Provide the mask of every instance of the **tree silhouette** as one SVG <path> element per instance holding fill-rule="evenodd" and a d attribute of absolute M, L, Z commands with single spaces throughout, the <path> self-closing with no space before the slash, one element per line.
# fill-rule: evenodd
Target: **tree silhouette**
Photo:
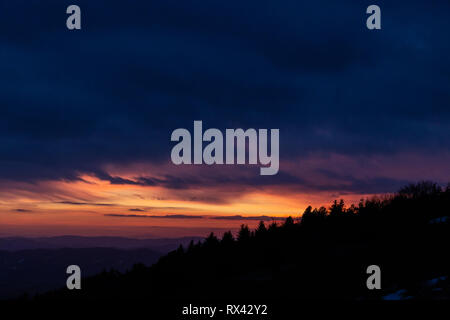
<path fill-rule="evenodd" d="M 248 225 L 246 225 L 242 224 L 240 230 L 239 229 L 237 240 L 242 243 L 248 242 L 248 241 L 250 238 L 251 233 L 250 232 Z"/>
<path fill-rule="evenodd" d="M 267 231 L 267 229 L 264 223 L 264 221 L 260 221 L 258 226 L 255 232 L 256 235 L 259 236 L 263 236 Z"/>
<path fill-rule="evenodd" d="M 232 231 L 228 231 L 224 233 L 222 238 L 221 243 L 225 245 L 232 245 L 230 244 L 234 243 L 234 238 L 231 232 Z"/>

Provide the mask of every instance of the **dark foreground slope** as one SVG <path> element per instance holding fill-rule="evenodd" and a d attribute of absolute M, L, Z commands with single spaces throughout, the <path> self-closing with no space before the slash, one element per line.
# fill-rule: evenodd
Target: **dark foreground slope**
<path fill-rule="evenodd" d="M 233 299 L 258 299 L 267 300 L 314 298 L 349 299 L 404 299 L 414 298 L 449 299 L 449 266 L 450 227 L 448 218 L 450 207 L 450 188 L 442 189 L 431 182 L 407 186 L 394 195 L 362 201 L 359 206 L 344 207 L 344 203 L 335 201 L 330 208 L 306 209 L 301 222 L 288 218 L 283 225 L 272 224 L 266 227 L 262 222 L 255 232 L 243 226 L 235 240 L 229 232 L 220 240 L 212 235 L 202 242 L 174 251 L 163 257 L 154 266 L 135 265 L 131 271 L 124 273 L 113 271 L 100 274 L 83 280 L 83 289 L 71 291 L 64 289 L 42 295 L 35 299 L 100 299 L 119 298 L 123 299 L 172 300 L 201 299 L 205 300 L 226 301 Z M 381 290 L 368 290 L 366 283 L 368 276 L 366 270 L 369 265 L 378 265 L 381 269 Z"/>

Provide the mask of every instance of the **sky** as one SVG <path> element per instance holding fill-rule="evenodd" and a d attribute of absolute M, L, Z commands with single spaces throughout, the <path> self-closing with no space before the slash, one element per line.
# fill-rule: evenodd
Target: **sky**
<path fill-rule="evenodd" d="M 450 179 L 450 40 L 450 3 L 446 1 L 276 1 L 105 1 L 18 0 L 0 2 L 0 236 L 69 234 L 148 236 L 202 235 L 211 230 L 234 228 L 243 223 L 255 224 L 260 216 L 274 217 L 299 216 L 307 206 L 329 205 L 333 199 L 342 198 L 350 204 L 372 195 L 394 192 L 407 183 L 427 179 L 445 185 Z M 259 176 L 259 166 L 243 165 L 174 165 L 170 159 L 172 131 L 180 127 L 193 131 L 193 120 L 202 120 L 204 128 L 280 129 L 280 171 L 274 176 Z M 81 7 L 82 30 L 70 31 L 66 29 L 66 7 L 75 3 Z M 381 9 L 381 30 L 368 30 L 366 8 L 377 3 Z"/>

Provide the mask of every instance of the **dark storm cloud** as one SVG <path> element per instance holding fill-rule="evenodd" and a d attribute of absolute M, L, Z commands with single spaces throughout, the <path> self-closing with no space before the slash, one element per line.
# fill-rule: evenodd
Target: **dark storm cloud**
<path fill-rule="evenodd" d="M 129 184 L 180 189 L 196 185 L 217 186 L 237 183 L 233 177 L 180 177 L 175 174 L 159 177 L 147 176 L 130 179 L 110 175 L 101 169 L 106 164 L 126 164 L 139 161 L 167 164 L 170 160 L 170 133 L 177 127 L 192 129 L 193 120 L 202 119 L 205 127 L 281 128 L 281 160 L 301 158 L 313 152 L 333 152 L 348 155 L 391 154 L 406 151 L 425 154 L 449 151 L 450 117 L 450 61 L 448 35 L 450 30 L 449 3 L 442 1 L 379 1 L 382 11 L 382 31 L 368 31 L 365 27 L 365 9 L 371 2 L 339 1 L 233 1 L 219 2 L 203 1 L 77 1 L 82 10 L 82 30 L 74 32 L 65 29 L 66 1 L 19 1 L 0 3 L 0 178 L 32 182 L 43 179 L 79 180 L 80 173 L 91 173 L 113 184 Z M 399 182 L 383 178 L 364 181 L 341 172 L 343 191 L 354 192 L 383 190 Z M 298 177 L 282 171 L 268 182 L 261 178 L 240 179 L 242 185 L 308 185 L 307 177 Z M 309 188 L 322 190 L 330 187 L 316 183 Z"/>
<path fill-rule="evenodd" d="M 192 187 L 209 187 L 231 185 L 249 185 L 254 187 L 275 185 L 279 184 L 288 185 L 296 185 L 306 182 L 302 179 L 285 172 L 281 172 L 274 176 L 259 176 L 258 174 L 242 176 L 239 171 L 229 173 L 225 174 L 218 173 L 207 166 L 203 166 L 204 170 L 202 175 L 196 174 L 175 176 L 168 174 L 164 174 L 159 177 L 138 176 L 131 179 L 126 179 L 116 176 L 112 176 L 104 172 L 95 172 L 96 177 L 102 180 L 110 182 L 111 184 L 126 185 L 153 186 L 158 186 L 170 189 L 188 189 Z"/>
<path fill-rule="evenodd" d="M 328 178 L 339 182 L 337 185 L 329 186 L 311 183 L 311 184 L 303 187 L 318 191 L 318 190 L 329 191 L 337 190 L 341 191 L 341 194 L 352 193 L 377 194 L 378 193 L 390 193 L 398 191 L 402 187 L 415 181 L 413 180 L 398 179 L 378 177 L 361 179 L 348 174 L 341 174 L 325 169 L 317 169 L 317 172 Z"/>
<path fill-rule="evenodd" d="M 223 203 L 225 195 L 214 197 L 214 193 L 213 188 L 218 188 L 222 190 L 229 188 L 232 190 L 237 189 L 241 191 L 250 190 L 279 187 L 285 187 L 292 191 L 306 192 L 309 191 L 330 191 L 339 190 L 342 194 L 351 193 L 366 193 L 368 194 L 390 192 L 395 192 L 401 187 L 415 181 L 411 180 L 380 177 L 368 177 L 364 178 L 358 177 L 349 173 L 338 173 L 334 170 L 319 168 L 315 168 L 316 177 L 320 177 L 319 182 L 316 178 L 310 179 L 302 178 L 301 176 L 308 176 L 308 172 L 304 170 L 300 172 L 290 172 L 280 171 L 276 176 L 260 176 L 256 174 L 244 176 L 239 172 L 220 174 L 213 170 L 204 170 L 202 175 L 198 174 L 174 176 L 170 175 L 164 175 L 158 178 L 148 177 L 136 177 L 132 179 L 124 179 L 117 177 L 112 177 L 104 173 L 96 175 L 113 184 L 125 184 L 145 186 L 158 186 L 174 190 L 185 190 L 203 188 L 208 188 L 208 199 L 188 197 L 184 200 L 195 201 L 201 201 L 213 203 Z M 330 183 L 330 181 L 339 181 L 336 183 Z"/>

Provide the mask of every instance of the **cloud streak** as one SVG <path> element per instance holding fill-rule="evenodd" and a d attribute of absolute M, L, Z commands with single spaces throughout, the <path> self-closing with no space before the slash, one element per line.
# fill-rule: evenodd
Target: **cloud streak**
<path fill-rule="evenodd" d="M 176 219 L 209 219 L 218 220 L 241 221 L 276 221 L 285 220 L 285 217 L 279 217 L 262 215 L 260 216 L 244 216 L 240 215 L 224 216 L 210 216 L 188 215 L 149 215 L 139 214 L 141 215 L 135 214 L 103 214 L 107 217 L 122 218 L 153 218 Z"/>
<path fill-rule="evenodd" d="M 284 220 L 287 218 L 279 217 L 274 217 L 262 215 L 263 216 L 247 216 L 235 215 L 233 216 L 215 216 L 211 217 L 211 219 L 220 220 L 245 220 L 256 221 L 254 220 L 261 221 L 271 221 Z"/>
<path fill-rule="evenodd" d="M 19 209 L 14 209 L 13 211 L 21 213 L 30 213 L 34 211 L 27 209 L 17 208 Z"/>
<path fill-rule="evenodd" d="M 204 218 L 202 216 L 188 215 L 146 215 L 126 214 L 105 214 L 104 216 L 108 217 L 121 218 L 155 218 L 176 219 L 200 219 Z"/>
<path fill-rule="evenodd" d="M 114 206 L 114 204 L 106 203 L 85 202 L 83 202 L 65 201 L 59 201 L 57 202 L 54 203 L 69 205 L 80 206 Z"/>

